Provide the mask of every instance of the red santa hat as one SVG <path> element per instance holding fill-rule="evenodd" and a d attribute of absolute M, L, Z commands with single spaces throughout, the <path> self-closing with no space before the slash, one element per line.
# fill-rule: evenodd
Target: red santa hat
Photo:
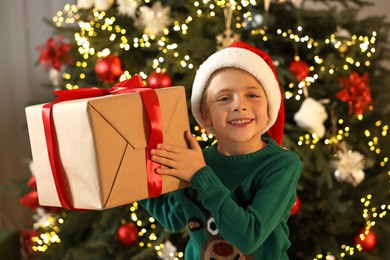
<path fill-rule="evenodd" d="M 281 146 L 284 128 L 284 105 L 281 91 L 274 66 L 270 57 L 264 52 L 254 47 L 243 42 L 238 41 L 223 49 L 211 55 L 199 68 L 197 72 L 193 83 L 191 101 L 192 111 L 193 115 L 200 126 L 204 128 L 211 133 L 215 134 L 214 129 L 206 125 L 203 119 L 200 108 L 204 90 L 210 77 L 216 70 L 228 67 L 239 68 L 249 73 L 257 79 L 261 84 L 267 96 L 269 120 L 264 129 L 263 134 L 268 131 L 269 136 Z"/>

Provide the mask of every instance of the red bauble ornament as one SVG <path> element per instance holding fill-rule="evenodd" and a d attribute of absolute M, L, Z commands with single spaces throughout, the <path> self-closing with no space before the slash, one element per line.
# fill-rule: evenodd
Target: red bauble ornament
<path fill-rule="evenodd" d="M 294 203 L 290 212 L 290 216 L 292 216 L 296 214 L 297 214 L 300 209 L 301 205 L 301 201 L 299 197 L 297 195 L 296 199 L 295 203 Z"/>
<path fill-rule="evenodd" d="M 118 229 L 116 234 L 116 238 L 121 245 L 128 247 L 132 245 L 137 241 L 138 237 L 138 231 L 139 233 L 137 226 L 132 222 L 128 222 L 128 223 L 121 225 Z"/>
<path fill-rule="evenodd" d="M 99 79 L 101 81 L 105 83 L 111 84 L 117 81 L 119 77 L 123 74 L 123 68 L 121 59 L 115 55 L 108 55 L 107 57 L 101 58 L 96 62 L 95 67 L 95 72 Z"/>
<path fill-rule="evenodd" d="M 168 74 L 161 72 L 154 72 L 148 77 L 147 81 L 149 86 L 154 87 L 152 86 L 159 87 L 167 87 L 171 86 L 172 82 L 171 78 Z"/>
<path fill-rule="evenodd" d="M 304 80 L 310 73 L 310 70 L 309 66 L 306 62 L 302 61 L 297 61 L 293 60 L 288 66 L 290 71 L 294 74 L 296 78 L 300 81 Z"/>
<path fill-rule="evenodd" d="M 354 243 L 355 245 L 360 244 L 362 247 L 364 251 L 369 251 L 373 250 L 376 246 L 376 237 L 374 232 L 370 230 L 367 233 L 365 228 L 363 228 L 355 235 L 354 239 Z"/>

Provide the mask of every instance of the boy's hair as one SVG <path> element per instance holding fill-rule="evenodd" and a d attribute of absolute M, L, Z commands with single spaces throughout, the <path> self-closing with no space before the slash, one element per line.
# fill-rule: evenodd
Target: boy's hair
<path fill-rule="evenodd" d="M 259 81 L 263 88 L 266 94 L 268 102 L 268 106 L 269 120 L 264 129 L 263 134 L 267 132 L 278 144 L 281 144 L 284 126 L 284 106 L 281 92 L 275 69 L 271 59 L 266 53 L 252 46 L 242 42 L 236 42 L 226 48 L 211 55 L 199 68 L 197 72 L 193 83 L 191 100 L 192 112 L 199 125 L 211 133 L 215 134 L 214 129 L 205 125 L 201 112 L 201 105 L 204 91 L 210 79 L 214 72 L 223 68 L 231 67 L 241 69 L 249 73 Z"/>

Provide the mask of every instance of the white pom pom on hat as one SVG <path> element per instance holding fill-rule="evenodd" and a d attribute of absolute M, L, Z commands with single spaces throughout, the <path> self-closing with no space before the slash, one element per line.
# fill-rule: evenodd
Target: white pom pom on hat
<path fill-rule="evenodd" d="M 214 129 L 206 125 L 203 119 L 200 108 L 204 90 L 210 77 L 216 70 L 228 67 L 238 68 L 248 72 L 260 82 L 267 96 L 269 119 L 264 129 L 263 133 L 267 133 L 281 146 L 284 128 L 284 105 L 281 91 L 274 66 L 270 57 L 264 52 L 250 45 L 243 42 L 237 41 L 225 48 L 211 55 L 199 68 L 197 72 L 193 83 L 191 100 L 192 112 L 194 117 L 200 126 L 204 128 L 211 133 L 215 134 Z"/>

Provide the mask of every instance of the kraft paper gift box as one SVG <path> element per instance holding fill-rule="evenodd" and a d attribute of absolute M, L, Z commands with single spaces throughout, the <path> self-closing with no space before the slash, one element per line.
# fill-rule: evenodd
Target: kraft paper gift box
<path fill-rule="evenodd" d="M 139 93 L 120 94 L 66 101 L 55 104 L 52 109 L 55 131 L 58 143 L 59 156 L 67 179 L 68 194 L 73 208 L 101 210 L 131 203 L 149 197 L 148 192 L 145 149 L 147 145 L 150 128 L 147 115 Z M 43 206 L 61 206 L 50 165 L 46 142 L 42 116 L 43 104 L 26 107 L 26 114 L 38 191 L 39 202 Z M 188 113 L 184 87 L 155 88 L 160 104 L 164 143 L 187 147 L 184 134 L 189 128 Z M 186 187 L 188 183 L 173 177 L 160 175 L 162 179 L 162 194 Z"/>

